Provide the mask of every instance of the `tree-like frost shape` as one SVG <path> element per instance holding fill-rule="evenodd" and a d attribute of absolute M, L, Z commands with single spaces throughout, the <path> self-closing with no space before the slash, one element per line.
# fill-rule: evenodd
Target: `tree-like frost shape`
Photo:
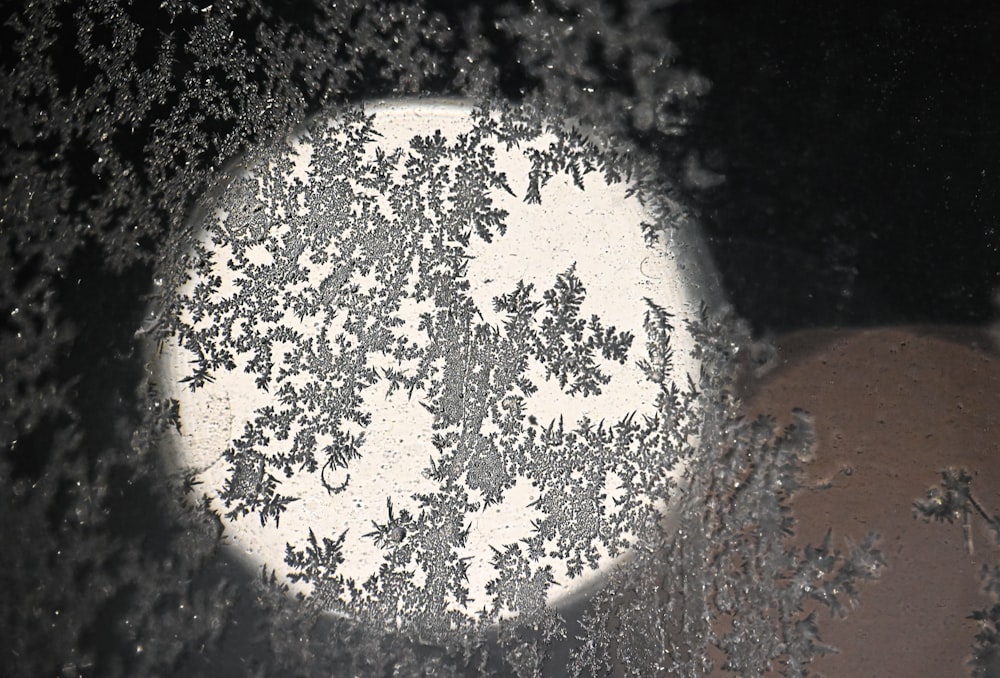
<path fill-rule="evenodd" d="M 0 481 L 6 514 L 1 562 L 11 597 L 0 626 L 23 675 L 79 674 L 144 675 L 176 673 L 184 662 L 210 654 L 231 622 L 234 600 L 251 601 L 260 629 L 250 635 L 238 669 L 278 674 L 395 675 L 489 669 L 482 646 L 447 636 L 434 648 L 378 632 L 375 625 L 325 618 L 325 633 L 316 633 L 318 617 L 242 586 L 198 586 L 218 540 L 219 522 L 201 502 L 190 511 L 171 501 L 172 486 L 149 459 L 161 430 L 183 427 L 176 405 L 145 380 L 132 410 L 83 421 L 86 394 L 107 392 L 105 368 L 71 364 L 65 356 L 105 338 L 78 334 L 104 305 L 81 304 L 65 288 L 93 291 L 103 280 L 149 283 L 151 309 L 134 336 L 153 347 L 174 331 L 198 357 L 187 385 L 199 389 L 246 354 L 257 386 L 283 397 L 270 411 L 262 411 L 247 444 L 263 434 L 280 443 L 270 459 L 248 454 L 232 471 L 234 506 L 258 511 L 264 472 L 275 478 L 350 463 L 365 441 L 353 431 L 322 439 L 325 421 L 308 421 L 287 401 L 330 398 L 343 405 L 331 418 L 357 414 L 356 391 L 376 384 L 420 396 L 438 376 L 416 347 L 404 342 L 378 338 L 402 366 L 382 376 L 359 371 L 356 385 L 338 384 L 335 394 L 310 392 L 279 367 L 292 351 L 296 365 L 317 363 L 328 349 L 272 326 L 286 310 L 304 321 L 315 308 L 328 309 L 340 323 L 346 314 L 363 312 L 365 289 L 341 267 L 315 287 L 306 285 L 297 261 L 329 262 L 327 251 L 289 237 L 282 255 L 289 294 L 272 304 L 248 305 L 268 273 L 252 254 L 274 225 L 269 211 L 239 215 L 246 239 L 220 229 L 217 235 L 248 274 L 236 291 L 223 293 L 210 276 L 211 255 L 183 237 L 196 197 L 217 188 L 222 163 L 280 134 L 309 110 L 376 91 L 401 95 L 431 91 L 498 94 L 502 66 L 491 56 L 514 44 L 528 99 L 558 118 L 571 112 L 625 144 L 629 127 L 672 134 L 682 131 L 690 102 L 706 89 L 706 82 L 677 72 L 660 2 L 471 5 L 455 20 L 420 3 L 306 2 L 275 5 L 252 0 L 217 3 L 34 0 L 4 13 L 0 82 L 5 108 L 0 136 L 6 190 L 0 210 L 0 239 L 15 265 L 0 267 L 0 351 L 8 358 L 0 385 L 0 440 L 11 449 L 39 444 L 37 483 L 4 474 Z M 695 604 L 659 607 L 704 583 L 697 542 L 686 547 L 667 580 L 654 568 L 634 571 L 629 580 L 637 594 L 608 613 L 643 630 L 663 628 L 662 608 L 698 619 Z M 664 385 L 654 421 L 630 422 L 640 428 L 625 448 L 644 451 L 626 487 L 646 487 L 658 451 L 684 448 L 687 433 L 701 425 L 685 408 L 688 386 Z M 534 428 L 520 435 L 525 395 L 534 388 L 514 361 L 492 379 L 513 386 L 496 403 L 497 447 L 518 450 L 499 477 L 476 482 L 502 493 L 502 478 L 522 473 L 540 444 Z M 461 270 L 461 241 L 502 235 L 502 217 L 473 199 L 455 208 L 479 216 L 446 234 L 432 233 L 436 270 L 421 259 L 422 300 L 448 292 L 447 277 Z M 359 584 L 335 582 L 337 535 L 311 535 L 288 555 L 298 571 L 312 577 L 318 608 L 366 595 Z M 505 664 L 527 675 L 538 670 L 555 623 L 548 616 L 525 633 L 509 619 L 499 624 Z M 668 641 L 651 635 L 641 649 L 623 645 L 621 666 L 657 667 L 667 646 L 678 667 L 706 636 L 693 621 Z M 583 624 L 589 655 L 572 666 L 603 676 L 612 668 L 612 639 L 602 616 Z M 131 487 L 168 525 L 155 541 L 146 529 L 123 533 L 121 516 L 136 511 L 111 499 Z M 388 192 L 396 159 L 375 156 L 358 167 L 357 186 L 338 189 Z M 643 233 L 651 243 L 687 214 L 670 185 Z M 354 219 L 345 202 L 309 209 L 312 233 Z M 535 120 L 498 125 L 496 144 L 511 147 L 535 134 Z M 703 410 L 702 442 L 711 447 L 726 429 L 722 408 Z M 699 392 L 721 387 L 728 357 L 708 357 Z M 377 242 L 355 232 L 351 242 L 367 271 L 378 268 Z M 239 305 L 255 310 L 257 323 L 201 325 L 205 317 L 231 318 Z M 127 432 L 93 454 L 93 424 Z M 202 283 L 186 301 L 169 296 L 191 271 Z M 638 514 L 621 519 L 645 536 L 639 559 L 656 544 Z M 346 353 L 364 327 L 323 339 Z M 456 424 L 439 430 L 443 449 L 460 445 Z M 537 169 L 539 196 L 553 165 L 541 157 Z M 443 480 L 458 469 L 429 463 L 428 473 Z M 808 621 L 801 620 L 803 644 L 787 646 L 808 656 Z M 596 437 L 578 422 L 566 422 L 580 441 Z M 262 572 L 265 588 L 283 593 L 288 587 Z M 714 327 L 708 327 L 698 349 L 711 354 Z M 67 284 L 86 260 L 102 265 Z M 277 185 L 233 187 L 254 196 Z M 183 306 L 190 315 L 187 327 L 171 323 Z M 341 298 L 359 294 L 356 307 L 340 308 Z M 701 510 L 716 507 L 714 495 L 703 495 Z M 38 581 L 86 584 L 38 587 Z M 445 327 L 443 319 L 431 317 L 428 328 Z"/>
<path fill-rule="evenodd" d="M 386 555 L 384 564 L 359 590 L 338 578 L 336 557 L 319 559 L 315 533 L 305 551 L 289 543 L 287 562 L 296 578 L 327 596 L 334 580 L 360 614 L 395 618 L 396 600 L 415 617 L 448 625 L 467 603 L 466 558 L 461 557 L 472 512 L 499 502 L 520 478 L 538 486 L 536 533 L 522 545 L 498 544 L 497 578 L 486 587 L 496 602 L 484 612 L 490 620 L 509 613 L 535 614 L 549 586 L 597 568 L 602 557 L 618 557 L 630 547 L 633 522 L 654 511 L 647 498 L 651 486 L 667 491 L 668 472 L 689 438 L 676 416 L 627 416 L 616 422 L 548 422 L 540 429 L 528 423 L 530 397 L 538 390 L 528 372 L 533 363 L 566 394 L 582 398 L 599 395 L 610 379 L 602 363 L 629 361 L 634 336 L 581 313 L 588 289 L 573 264 L 540 293 L 522 281 L 492 301 L 503 326 L 487 325 L 470 295 L 466 271 L 472 237 L 488 243 L 505 234 L 508 215 L 489 197 L 497 190 L 509 192 L 508 178 L 496 169 L 495 144 L 517 145 L 541 135 L 542 127 L 528 133 L 508 108 L 475 110 L 473 129 L 450 140 L 440 133 L 412 137 L 406 149 L 387 154 L 378 146 L 374 115 L 358 109 L 314 122 L 242 172 L 220 196 L 207 223 L 215 250 L 195 249 L 199 263 L 173 323 L 177 339 L 196 358 L 187 384 L 200 389 L 220 370 L 233 370 L 237 359 L 274 401 L 260 409 L 223 453 L 230 470 L 221 495 L 231 520 L 255 514 L 261 522 L 276 521 L 295 498 L 281 493 L 281 478 L 318 473 L 331 495 L 344 489 L 351 477 L 333 485 L 326 474 L 363 461 L 370 415 L 364 405 L 366 395 L 404 392 L 432 414 L 435 452 L 426 473 L 441 489 L 419 497 L 420 513 L 394 516 L 389 497 L 389 518 L 369 535 Z M 548 131 L 556 140 L 541 151 L 526 143 L 524 153 L 530 164 L 527 202 L 543 200 L 547 182 L 562 172 L 580 187 L 586 173 L 601 171 L 606 181 L 618 181 L 622 171 L 606 161 L 580 135 Z M 680 395 L 670 382 L 669 313 L 648 301 L 645 371 L 661 388 L 658 404 L 673 403 Z M 399 311 L 404 304 L 423 304 L 417 327 L 407 327 Z M 306 157 L 310 181 L 296 180 L 293 168 Z M 561 573 L 539 561 L 559 557 L 569 564 Z M 610 503 L 610 478 L 621 479 L 622 494 Z M 282 322 L 289 315 L 315 331 L 307 333 Z M 391 364 L 372 365 L 372 355 L 392 356 Z M 531 596 L 510 588 L 534 581 Z"/>

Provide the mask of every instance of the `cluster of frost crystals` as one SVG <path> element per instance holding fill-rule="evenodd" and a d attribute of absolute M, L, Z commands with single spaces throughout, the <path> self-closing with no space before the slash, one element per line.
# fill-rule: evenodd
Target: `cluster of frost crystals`
<path fill-rule="evenodd" d="M 376 144 L 377 114 L 354 109 L 316 120 L 241 173 L 209 208 L 210 249 L 200 240 L 191 258 L 190 276 L 165 316 L 177 340 L 196 360 L 182 380 L 194 391 L 240 365 L 274 401 L 258 409 L 224 452 L 229 471 L 221 494 L 228 518 L 278 522 L 297 497 L 283 492 L 285 480 L 305 474 L 316 475 L 332 497 L 349 485 L 354 464 L 365 463 L 370 398 L 401 392 L 433 415 L 431 461 L 423 473 L 438 489 L 415 496 L 419 511 L 396 510 L 387 496 L 387 519 L 368 535 L 383 552 L 384 561 L 370 578 L 356 582 L 339 573 L 345 535 L 307 533 L 287 545 L 291 581 L 309 584 L 316 606 L 377 623 L 426 629 L 490 628 L 504 616 L 546 616 L 547 591 L 557 579 L 567 583 L 626 553 L 637 527 L 657 520 L 650 496 L 667 497 L 673 465 L 691 454 L 698 423 L 672 376 L 671 313 L 648 299 L 640 347 L 632 351 L 635 336 L 580 313 L 588 290 L 573 266 L 555 276 L 548 290 L 519 281 L 492 302 L 503 323 L 490 326 L 472 298 L 466 272 L 472 238 L 488 242 L 505 234 L 507 214 L 489 196 L 509 189 L 507 177 L 496 169 L 495 148 L 501 144 L 526 156 L 526 202 L 544 202 L 546 184 L 562 173 L 582 187 L 585 174 L 599 171 L 607 182 L 622 174 L 580 136 L 538 126 L 508 106 L 475 108 L 470 132 L 449 139 L 440 133 L 410 139 L 409 148 L 386 153 Z M 611 421 L 535 421 L 530 400 L 538 378 L 554 381 L 565 394 L 580 398 L 598 394 L 610 381 L 605 365 L 633 360 L 659 391 L 651 414 Z M 534 534 L 516 543 L 496 544 L 488 603 L 479 611 L 468 607 L 466 540 L 477 511 L 501 502 L 518 481 L 536 487 Z M 308 181 L 295 180 L 294 169 L 307 156 Z M 534 142 L 544 135 L 556 139 L 547 145 Z M 566 564 L 557 571 L 546 558 Z"/>
<path fill-rule="evenodd" d="M 668 1 L 626 0 L 616 3 L 596 3 L 585 0 L 534 0 L 526 13 L 501 5 L 497 27 L 517 37 L 515 59 L 523 70 L 522 77 L 529 83 L 540 83 L 541 95 L 569 111 L 585 111 L 586 119 L 607 129 L 627 125 L 638 131 L 674 135 L 682 134 L 689 123 L 693 103 L 709 91 L 710 84 L 703 76 L 675 67 L 676 46 L 664 37 Z"/>
<path fill-rule="evenodd" d="M 704 675 L 719 671 L 742 676 L 811 676 L 810 663 L 818 656 L 835 650 L 821 642 L 816 608 L 827 608 L 832 616 L 843 616 L 859 599 L 858 583 L 876 578 L 884 563 L 873 532 L 843 551 L 834 545 L 829 532 L 822 544 L 797 548 L 787 543 L 795 524 L 788 501 L 799 487 L 800 468 L 813 457 L 814 441 L 810 416 L 802 410 L 793 411 L 793 424 L 779 431 L 771 417 L 741 418 L 734 387 L 750 345 L 743 324 L 728 316 L 704 313 L 691 327 L 698 340 L 696 351 L 705 362 L 696 407 L 700 413 L 701 445 L 687 467 L 683 492 L 674 500 L 676 519 L 668 526 L 650 526 L 635 561 L 595 597 L 582 623 L 588 634 L 571 661 L 571 675 L 597 676 L 614 667 L 629 675 Z"/>
<path fill-rule="evenodd" d="M 155 461 L 158 432 L 175 424 L 176 410 L 144 373 L 143 343 L 160 331 L 159 294 L 171 288 L 172 267 L 196 198 L 211 187 L 221 167 L 252 146 L 284 133 L 310 110 L 375 88 L 383 94 L 420 92 L 452 81 L 453 34 L 443 16 L 418 3 L 286 3 L 280 8 L 253 0 L 151 2 L 35 0 L 5 5 L 0 14 L 0 158 L 0 450 L 0 507 L 4 548 L 0 554 L 6 594 L 0 620 L 4 649 L 0 664 L 20 675 L 164 675 L 217 641 L 232 614 L 232 600 L 253 596 L 218 587 L 218 577 L 208 576 L 218 535 L 213 515 L 185 510 Z"/>
<path fill-rule="evenodd" d="M 529 621 L 499 623 L 500 658 L 464 631 L 427 640 L 383 633 L 346 619 L 315 615 L 278 594 L 283 585 L 267 577 L 261 590 L 222 574 L 213 564 L 219 524 L 208 511 L 187 511 L 151 455 L 162 430 L 176 424 L 176 408 L 143 373 L 142 343 L 163 333 L 163 296 L 184 269 L 185 227 L 197 197 L 211 188 L 223 165 L 330 103 L 376 95 L 435 93 L 522 96 L 552 118 L 574 117 L 595 135 L 617 138 L 623 154 L 639 157 L 628 131 L 679 132 L 705 81 L 670 68 L 674 55 L 661 2 L 565 2 L 448 4 L 439 10 L 427 3 L 188 1 L 155 2 L 32 0 L 0 12 L 0 158 L 0 355 L 4 356 L 0 385 L 0 556 L 7 598 L 0 613 L 1 663 L 19 675 L 174 675 L 238 671 L 252 675 L 447 675 L 516 670 L 530 676 L 544 660 L 546 642 L 560 637 L 549 611 Z M 736 495 L 711 491 L 716 455 L 693 456 L 688 525 L 667 546 L 676 557 L 664 558 L 655 526 L 639 525 L 640 556 L 616 598 L 610 591 L 595 602 L 573 668 L 598 675 L 621 665 L 641 674 L 658 665 L 704 666 L 700 648 L 714 639 L 703 600 L 723 572 L 706 568 L 714 512 L 734 499 L 774 506 L 779 475 L 765 475 L 751 490 Z M 790 668 L 810 654 L 809 623 L 785 614 L 734 626 L 736 635 L 723 642 L 735 666 L 752 667 L 787 656 Z M 764 532 L 766 550 L 746 586 L 724 585 L 740 609 L 820 590 L 815 581 L 797 588 L 777 576 L 776 532 Z M 336 535 L 314 535 L 290 556 L 304 576 L 337 559 Z M 635 441 L 644 422 L 622 422 L 617 431 L 551 431 L 554 446 L 588 445 L 608 434 Z M 703 408 L 704 449 L 718 451 L 723 409 L 711 398 Z M 833 576 L 822 549 L 806 555 L 826 577 Z M 766 626 L 786 644 L 749 644 Z M 722 359 L 706 361 L 706 375 L 725 372 Z M 735 554 L 748 543 L 715 539 Z M 787 461 L 797 438 L 792 435 L 780 446 Z M 686 397 L 666 391 L 667 411 Z M 499 554 L 517 568 L 518 554 Z M 733 514 L 748 521 L 747 503 Z M 385 525 L 389 544 L 398 526 Z"/>

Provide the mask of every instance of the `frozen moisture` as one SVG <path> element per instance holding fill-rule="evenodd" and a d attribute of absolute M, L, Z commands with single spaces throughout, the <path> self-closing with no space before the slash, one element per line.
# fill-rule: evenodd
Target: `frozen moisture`
<path fill-rule="evenodd" d="M 637 527 L 657 518 L 679 455 L 692 440 L 685 422 L 669 420 L 661 394 L 699 374 L 686 327 L 711 289 L 683 264 L 692 255 L 643 202 L 642 188 L 623 180 L 615 161 L 573 130 L 539 123 L 513 107 L 485 108 L 456 102 L 414 101 L 379 104 L 322 115 L 240 168 L 232 182 L 206 204 L 170 343 L 162 355 L 170 396 L 178 399 L 181 424 L 175 447 L 177 465 L 195 471 L 214 508 L 225 517 L 225 540 L 238 552 L 278 572 L 330 610 L 397 623 L 460 625 L 462 616 L 489 620 L 558 605 L 596 584 L 631 549 Z"/>

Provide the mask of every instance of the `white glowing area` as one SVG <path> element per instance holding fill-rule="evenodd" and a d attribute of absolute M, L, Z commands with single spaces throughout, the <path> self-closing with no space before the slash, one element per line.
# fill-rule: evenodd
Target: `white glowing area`
<path fill-rule="evenodd" d="M 365 107 L 372 133 L 356 136 L 338 113 L 319 119 L 240 170 L 232 185 L 206 207 L 188 280 L 179 290 L 183 328 L 162 351 L 163 382 L 180 407 L 181 430 L 172 446 L 176 467 L 193 471 L 220 516 L 260 498 L 260 480 L 272 476 L 279 494 L 293 499 L 263 522 L 255 511 L 224 519 L 226 543 L 252 563 L 294 576 L 286 547 L 305 552 L 311 530 L 317 539 L 344 537 L 335 574 L 354 581 L 362 598 L 431 586 L 430 578 L 447 577 L 440 594 L 451 611 L 517 614 L 518 585 L 502 584 L 496 556 L 512 544 L 526 551 L 540 523 L 551 537 L 537 541 L 525 570 L 529 578 L 551 567 L 546 603 L 556 606 L 595 586 L 614 563 L 627 555 L 629 520 L 622 512 L 643 506 L 634 469 L 650 462 L 629 455 L 639 442 L 600 459 L 564 457 L 583 443 L 540 443 L 547 428 L 571 430 L 586 418 L 599 429 L 656 418 L 659 385 L 649 378 L 649 312 L 655 306 L 671 313 L 672 376 L 681 385 L 699 370 L 684 322 L 713 291 L 691 258 L 700 255 L 666 227 L 651 241 L 641 225 L 657 219 L 624 182 L 608 182 L 600 169 L 580 174 L 540 162 L 538 152 L 559 154 L 564 139 L 551 131 L 509 143 L 483 134 L 485 119 L 463 103 L 413 100 Z M 346 463 L 326 463 L 322 451 L 343 448 L 350 436 L 360 442 Z M 210 377 L 190 389 L 199 362 L 215 357 Z M 523 291 L 523 331 L 514 319 L 512 294 Z M 540 166 L 552 170 L 536 187 L 540 201 L 526 201 Z M 315 595 L 320 583 L 299 577 L 292 590 Z M 407 159 L 436 157 L 435 143 L 452 150 L 422 165 Z M 488 187 L 479 200 L 475 189 L 455 188 L 473 180 Z M 480 221 L 492 227 L 490 243 L 476 232 Z M 563 293 L 579 301 L 560 308 L 554 298 Z M 504 213 L 505 232 L 484 216 Z M 388 499 L 395 521 L 408 512 L 411 523 L 389 524 Z M 458 148 L 481 160 L 467 167 Z M 488 185 L 486 167 L 506 185 Z M 599 168 L 600 159 L 591 148 L 585 160 Z M 252 450 L 241 468 L 240 445 Z M 276 460 L 292 458 L 286 474 Z M 444 533 L 466 529 L 465 540 Z M 376 537 L 380 524 L 392 543 Z M 315 469 L 304 462 L 313 449 Z"/>

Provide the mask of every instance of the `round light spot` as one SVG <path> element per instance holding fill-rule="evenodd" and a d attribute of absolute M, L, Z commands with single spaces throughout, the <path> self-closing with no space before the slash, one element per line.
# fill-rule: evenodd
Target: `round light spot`
<path fill-rule="evenodd" d="M 224 523 L 227 543 L 254 565 L 276 570 L 291 586 L 335 612 L 404 623 L 455 625 L 473 615 L 489 621 L 564 603 L 594 587 L 657 517 L 677 463 L 697 440 L 684 390 L 700 368 L 686 324 L 717 292 L 693 226 L 674 222 L 669 204 L 648 187 L 628 180 L 629 161 L 598 150 L 583 136 L 515 109 L 474 107 L 462 102 L 424 100 L 371 105 L 324 114 L 239 167 L 226 187 L 205 201 L 176 296 L 174 328 L 160 355 L 167 394 L 179 401 L 181 426 L 170 447 L 177 468 L 193 471 Z"/>

